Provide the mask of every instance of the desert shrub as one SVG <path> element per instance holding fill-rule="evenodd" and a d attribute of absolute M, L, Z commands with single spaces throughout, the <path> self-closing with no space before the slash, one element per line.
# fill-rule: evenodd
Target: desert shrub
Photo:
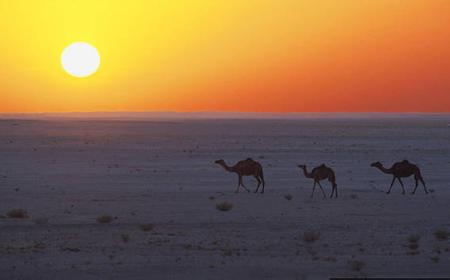
<path fill-rule="evenodd" d="M 109 223 L 111 223 L 113 219 L 114 218 L 109 215 L 102 215 L 98 217 L 97 218 L 97 222 L 100 223 L 104 224 Z"/>
<path fill-rule="evenodd" d="M 37 218 L 33 218 L 32 220 L 34 224 L 39 225 L 44 225 L 48 223 L 48 218 L 46 217 L 35 217 Z"/>
<path fill-rule="evenodd" d="M 232 209 L 233 208 L 233 204 L 232 204 L 228 202 L 224 202 L 216 204 L 216 208 L 220 211 L 228 211 Z"/>
<path fill-rule="evenodd" d="M 440 241 L 448 240 L 450 236 L 450 234 L 447 230 L 443 229 L 438 229 L 440 230 L 436 230 L 434 233 L 435 238 Z"/>
<path fill-rule="evenodd" d="M 130 236 L 127 234 L 121 234 L 121 238 L 124 243 L 126 243 L 130 240 Z"/>
<path fill-rule="evenodd" d="M 22 209 L 12 209 L 5 214 L 10 218 L 16 218 L 20 219 L 23 218 L 28 218 L 28 215 L 26 210 Z"/>
<path fill-rule="evenodd" d="M 367 265 L 364 262 L 356 260 L 353 260 L 349 261 L 349 264 L 352 271 L 360 271 Z"/>
<path fill-rule="evenodd" d="M 419 245 L 416 243 L 409 243 L 408 246 L 409 249 L 414 250 L 418 249 Z"/>
<path fill-rule="evenodd" d="M 285 197 L 284 198 L 289 201 L 292 200 L 293 196 L 291 194 L 287 194 L 283 196 Z"/>
<path fill-rule="evenodd" d="M 430 257 L 430 258 L 434 263 L 438 263 L 440 259 L 438 256 L 432 256 L 434 257 Z"/>
<path fill-rule="evenodd" d="M 145 224 L 141 224 L 140 226 L 140 229 L 144 231 L 150 231 L 154 229 L 154 225 L 149 223 Z"/>
<path fill-rule="evenodd" d="M 320 232 L 314 231 L 305 231 L 303 234 L 303 240 L 306 242 L 311 243 L 316 241 L 320 239 Z"/>
<path fill-rule="evenodd" d="M 410 235 L 408 238 L 408 242 L 412 243 L 416 243 L 420 240 L 420 236 L 416 234 L 412 234 L 414 235 Z"/>

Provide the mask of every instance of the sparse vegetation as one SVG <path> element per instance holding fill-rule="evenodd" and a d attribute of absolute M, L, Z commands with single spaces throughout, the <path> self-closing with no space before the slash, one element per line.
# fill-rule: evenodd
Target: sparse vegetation
<path fill-rule="evenodd" d="M 437 263 L 438 263 L 440 259 L 439 256 L 434 256 L 430 258 L 432 261 L 432 262 Z"/>
<path fill-rule="evenodd" d="M 305 231 L 303 234 L 303 240 L 306 242 L 311 243 L 316 241 L 320 239 L 320 232 L 314 231 Z"/>
<path fill-rule="evenodd" d="M 152 224 L 148 223 L 146 224 L 142 224 L 140 225 L 140 229 L 143 231 L 150 231 L 154 229 L 154 225 Z"/>
<path fill-rule="evenodd" d="M 100 223 L 104 224 L 109 223 L 111 223 L 113 219 L 114 218 L 109 215 L 102 215 L 98 217 L 97 218 L 97 222 Z"/>
<path fill-rule="evenodd" d="M 124 243 L 126 243 L 130 240 L 130 236 L 127 234 L 121 234 L 121 238 Z"/>
<path fill-rule="evenodd" d="M 443 229 L 439 229 L 434 232 L 434 234 L 435 238 L 440 241 L 444 241 L 449 239 L 450 235 L 450 234 L 447 230 Z"/>
<path fill-rule="evenodd" d="M 293 196 L 291 194 L 287 194 L 283 196 L 285 197 L 285 199 L 289 201 L 292 200 Z"/>
<path fill-rule="evenodd" d="M 416 243 L 409 243 L 408 246 L 409 249 L 414 250 L 418 249 L 419 245 Z"/>
<path fill-rule="evenodd" d="M 216 204 L 216 208 L 220 211 L 228 211 L 232 209 L 233 208 L 233 204 L 232 204 L 228 202 L 224 202 Z"/>
<path fill-rule="evenodd" d="M 352 271 L 360 271 L 367 265 L 364 262 L 356 260 L 353 260 L 349 261 L 349 264 Z"/>
<path fill-rule="evenodd" d="M 10 218 L 15 218 L 19 219 L 28 218 L 28 215 L 26 210 L 22 209 L 12 209 L 5 214 Z"/>
<path fill-rule="evenodd" d="M 44 217 L 35 217 L 37 218 L 33 218 L 32 220 L 34 224 L 39 225 L 44 225 L 48 223 L 48 218 Z"/>
<path fill-rule="evenodd" d="M 414 235 L 410 235 L 408 238 L 408 242 L 412 243 L 416 243 L 420 240 L 420 236 L 416 234 L 412 234 Z"/>

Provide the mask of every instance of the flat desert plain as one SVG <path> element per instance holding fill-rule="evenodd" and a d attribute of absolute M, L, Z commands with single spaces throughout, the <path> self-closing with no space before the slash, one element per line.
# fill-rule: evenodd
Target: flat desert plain
<path fill-rule="evenodd" d="M 450 276 L 450 117 L 417 116 L 387 117 L 374 117 L 271 119 L 112 120 L 66 119 L 24 120 L 2 119 L 0 125 L 0 279 L 325 279 L 329 277 Z M 222 158 L 230 165 L 249 156 L 263 165 L 266 186 L 264 194 L 242 192 L 235 194 L 238 178 L 213 162 Z M 369 165 L 376 160 L 388 167 L 404 158 L 420 167 L 430 193 L 426 195 L 421 185 L 413 196 L 414 178 L 403 179 L 408 194 L 402 196 L 400 185 L 396 182 L 390 195 L 385 194 L 393 178 Z M 324 163 L 336 171 L 339 195 L 337 199 L 323 199 L 319 188 L 310 199 L 313 181 L 304 177 L 297 165 L 305 164 L 310 168 Z M 244 184 L 253 191 L 257 181 L 245 176 Z M 233 207 L 227 211 L 219 211 L 216 206 L 225 201 Z M 322 181 L 325 190 L 329 195 L 332 189 L 327 181 Z"/>

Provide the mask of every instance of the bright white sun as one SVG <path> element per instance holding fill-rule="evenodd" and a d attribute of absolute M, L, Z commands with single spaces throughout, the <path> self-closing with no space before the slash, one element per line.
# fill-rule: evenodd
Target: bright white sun
<path fill-rule="evenodd" d="M 61 56 L 61 62 L 63 67 L 66 72 L 73 76 L 80 78 L 89 76 L 96 72 L 100 64 L 100 56 L 96 48 L 88 43 L 82 42 L 75 42 L 64 49 Z"/>

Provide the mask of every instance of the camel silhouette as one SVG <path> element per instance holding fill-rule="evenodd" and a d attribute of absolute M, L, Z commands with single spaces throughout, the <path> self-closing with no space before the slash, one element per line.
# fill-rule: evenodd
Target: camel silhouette
<path fill-rule="evenodd" d="M 250 158 L 246 158 L 248 159 L 240 161 L 233 166 L 228 166 L 223 159 L 217 160 L 216 159 L 215 163 L 223 167 L 226 171 L 230 172 L 237 173 L 238 177 L 238 185 L 235 193 L 239 193 L 239 187 L 242 186 L 247 192 L 251 192 L 244 186 L 242 178 L 244 176 L 254 176 L 258 183 L 255 193 L 257 193 L 260 186 L 262 183 L 262 188 L 261 193 L 265 193 L 264 192 L 265 183 L 263 175 L 263 170 L 261 164 L 257 162 Z"/>
<path fill-rule="evenodd" d="M 414 190 L 411 194 L 415 194 L 419 181 L 421 182 L 427 195 L 428 191 L 424 181 L 419 168 L 415 165 L 406 160 L 402 160 L 404 161 L 394 163 L 391 168 L 387 169 L 379 162 L 375 162 L 370 165 L 379 169 L 384 173 L 393 175 L 393 177 L 389 190 L 385 193 L 389 194 L 391 191 L 396 178 L 400 182 L 402 189 L 402 194 L 405 194 L 405 188 L 400 178 L 409 177 L 414 174 L 415 182 L 415 186 Z"/>
<path fill-rule="evenodd" d="M 315 189 L 317 183 L 322 191 L 324 198 L 326 198 L 326 195 L 320 183 L 321 180 L 327 179 L 331 182 L 332 186 L 332 191 L 330 197 L 331 198 L 332 198 L 334 193 L 336 198 L 338 197 L 337 187 L 335 175 L 334 171 L 330 168 L 323 164 L 315 168 L 309 173 L 308 173 L 306 165 L 298 165 L 298 167 L 302 169 L 305 177 L 308 178 L 314 179 L 313 191 L 312 192 L 311 197 L 312 199 Z"/>

